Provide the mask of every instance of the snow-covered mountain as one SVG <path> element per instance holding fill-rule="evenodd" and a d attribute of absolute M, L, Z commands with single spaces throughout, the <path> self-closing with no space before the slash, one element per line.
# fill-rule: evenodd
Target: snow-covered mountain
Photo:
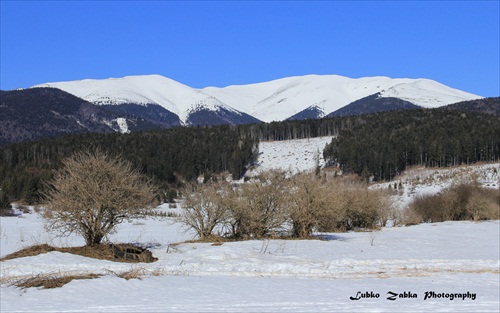
<path fill-rule="evenodd" d="M 305 76 L 290 77 L 263 83 L 220 88 L 208 87 L 203 90 L 236 109 L 247 113 L 266 122 L 284 120 L 305 111 L 317 112 L 322 117 L 339 109 L 357 100 L 379 93 L 381 97 L 397 98 L 426 108 L 437 107 L 461 101 L 481 98 L 480 96 L 454 89 L 428 79 L 414 79 L 400 78 L 394 79 L 387 77 L 369 77 L 354 79 L 336 75 L 309 75 Z"/>
<path fill-rule="evenodd" d="M 58 88 L 97 105 L 114 106 L 122 106 L 138 105 L 144 107 L 146 111 L 151 105 L 158 105 L 170 113 L 176 115 L 178 122 L 173 124 L 197 125 L 206 124 L 200 116 L 200 112 L 210 112 L 212 119 L 221 119 L 212 124 L 240 124 L 232 122 L 234 115 L 236 120 L 243 120 L 243 123 L 254 122 L 260 122 L 251 117 L 228 106 L 213 96 L 202 91 L 185 85 L 168 78 L 158 75 L 147 75 L 145 76 L 131 76 L 98 80 L 90 79 L 76 81 L 49 83 L 33 86 L 37 87 L 49 87 Z M 192 123 L 193 118 L 197 121 L 202 119 L 202 123 Z M 135 114 L 140 114 L 137 107 Z"/>
<path fill-rule="evenodd" d="M 428 79 L 416 79 L 379 77 L 351 78 L 335 75 L 312 75 L 289 77 L 261 83 L 242 85 L 234 85 L 222 88 L 214 87 L 196 89 L 159 75 L 148 75 L 144 76 L 131 76 L 98 80 L 87 80 L 64 82 L 46 83 L 33 87 L 53 87 L 61 89 L 95 104 L 104 105 L 158 105 L 167 111 L 176 115 L 180 123 L 186 125 L 199 125 L 198 120 L 206 121 L 207 117 L 218 119 L 217 124 L 229 123 L 237 124 L 261 121 L 268 122 L 285 120 L 294 116 L 309 118 L 322 117 L 363 98 L 374 95 L 384 98 L 395 98 L 423 107 L 438 107 L 458 102 L 481 98 L 480 96 L 458 90 Z"/>

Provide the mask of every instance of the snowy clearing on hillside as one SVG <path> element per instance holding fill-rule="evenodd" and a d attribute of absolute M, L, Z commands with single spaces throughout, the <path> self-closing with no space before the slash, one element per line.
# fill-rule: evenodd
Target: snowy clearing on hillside
<path fill-rule="evenodd" d="M 252 176 L 252 173 L 265 171 L 273 169 L 279 169 L 295 173 L 303 171 L 314 170 L 317 164 L 324 167 L 323 150 L 326 145 L 330 143 L 333 137 L 328 136 L 326 137 L 320 137 L 305 139 L 278 141 L 261 141 L 259 144 L 259 154 L 256 168 L 248 175 Z"/>
<path fill-rule="evenodd" d="M 398 176 L 391 182 L 379 183 L 375 184 L 370 188 L 375 188 L 388 189 L 390 185 L 394 189 L 394 185 L 399 188 L 396 195 L 392 197 L 397 208 L 403 209 L 417 196 L 436 194 L 449 187 L 455 184 L 477 182 L 483 187 L 496 189 L 500 189 L 500 163 L 492 163 L 490 164 L 482 164 L 466 166 L 459 166 L 447 168 L 430 168 L 420 167 L 407 170 L 402 175 Z"/>
<path fill-rule="evenodd" d="M 153 263 L 130 264 L 99 260 L 58 252 L 53 252 L 1 262 L 1 312 L 192 312 L 333 312 L 413 312 L 417 311 L 482 312 L 499 312 L 500 221 L 474 222 L 448 222 L 405 227 L 385 228 L 376 232 L 357 232 L 318 234 L 324 240 L 254 240 L 213 245 L 209 243 L 185 243 L 173 246 L 174 243 L 193 238 L 193 234 L 183 232 L 181 225 L 173 223 L 170 218 L 150 218 L 120 225 L 118 231 L 109 238 L 113 242 L 135 242 L 147 246 L 159 260 Z M 46 243 L 59 246 L 83 245 L 83 240 L 77 237 L 57 238 L 43 230 L 42 219 L 38 213 L 33 212 L 15 217 L 0 217 L 1 256 L 34 244 Z M 57 289 L 20 288 L 10 285 L 21 278 L 54 273 L 61 275 L 93 273 L 105 275 L 99 278 L 87 280 L 75 280 Z M 141 273 L 140 279 L 125 280 L 116 274 L 133 271 Z M 168 206 L 164 205 L 159 210 L 169 211 Z M 398 294 L 395 300 L 390 300 L 392 293 Z M 371 298 L 360 297 L 367 294 L 375 296 Z M 411 295 L 417 298 L 398 298 Z"/>

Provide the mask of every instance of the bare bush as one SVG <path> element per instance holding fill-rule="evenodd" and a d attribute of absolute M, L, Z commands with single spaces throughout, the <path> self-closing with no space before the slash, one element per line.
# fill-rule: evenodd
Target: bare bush
<path fill-rule="evenodd" d="M 185 211 L 177 220 L 194 230 L 201 239 L 209 238 L 214 235 L 214 230 L 218 227 L 225 230 L 224 236 L 243 239 L 254 238 L 266 238 L 282 235 L 289 226 L 291 236 L 298 238 L 306 238 L 312 236 L 314 230 L 327 231 L 341 231 L 357 229 L 373 229 L 384 225 L 393 212 L 386 194 L 382 191 L 369 190 L 366 184 L 349 179 L 319 177 L 313 173 L 302 173 L 288 179 L 283 171 L 269 171 L 234 189 L 225 183 L 208 183 L 191 186 L 189 190 L 183 191 L 186 196 Z"/>
<path fill-rule="evenodd" d="M 259 238 L 271 236 L 280 231 L 287 218 L 287 212 L 285 209 L 285 198 L 286 194 L 285 183 L 285 173 L 281 171 L 273 170 L 261 174 L 252 181 L 245 184 L 233 194 L 233 198 L 230 207 L 230 218 L 228 221 L 231 228 L 231 236 L 238 238 L 246 238 L 248 237 Z"/>
<path fill-rule="evenodd" d="M 314 228 L 318 226 L 320 220 L 328 220 L 336 217 L 343 212 L 337 212 L 337 206 L 330 200 L 327 185 L 315 175 L 311 173 L 303 173 L 294 176 L 289 185 L 288 212 L 292 227 L 292 236 L 301 238 L 311 236 Z"/>
<path fill-rule="evenodd" d="M 396 218 L 395 225 L 402 226 L 410 226 L 419 224 L 423 222 L 423 216 L 418 213 L 414 210 L 406 209 L 402 210 L 401 210 L 396 213 Z"/>
<path fill-rule="evenodd" d="M 472 194 L 465 208 L 467 213 L 474 221 L 485 220 L 495 220 L 500 219 L 500 199 L 498 196 L 499 193 L 498 190 L 486 189 L 482 189 Z"/>
<path fill-rule="evenodd" d="M 151 209 L 155 195 L 153 187 L 138 171 L 132 168 L 131 164 L 117 157 L 111 157 L 100 151 L 89 152 L 89 151 L 77 153 L 63 161 L 63 167 L 56 172 L 47 195 L 47 208 L 44 213 L 46 220 L 46 229 L 51 230 L 59 230 L 63 236 L 73 233 L 77 233 L 84 237 L 87 246 L 99 245 L 103 238 L 114 230 L 116 226 L 126 220 L 142 216 Z"/>
<path fill-rule="evenodd" d="M 366 184 L 358 181 L 347 180 L 342 178 L 338 178 L 327 183 L 327 194 L 328 204 L 326 207 L 326 213 L 319 222 L 319 229 L 322 231 L 345 231 L 359 229 L 376 229 L 384 225 L 393 214 L 393 210 L 387 194 L 381 190 L 372 190 L 368 189 Z"/>
<path fill-rule="evenodd" d="M 224 224 L 228 216 L 228 204 L 231 199 L 232 190 L 230 185 L 225 182 L 213 182 L 209 183 L 188 185 L 182 193 L 185 195 L 184 210 L 175 220 L 186 225 L 188 229 L 193 229 L 201 239 L 205 239 L 214 235 L 213 233 L 217 226 Z"/>
<path fill-rule="evenodd" d="M 406 210 L 405 215 L 411 216 L 420 217 L 420 222 L 440 222 L 450 220 L 471 220 L 500 219 L 500 200 L 498 190 L 483 188 L 475 183 L 464 184 L 454 185 L 444 190 L 438 194 L 432 195 L 419 196 L 412 201 Z"/>

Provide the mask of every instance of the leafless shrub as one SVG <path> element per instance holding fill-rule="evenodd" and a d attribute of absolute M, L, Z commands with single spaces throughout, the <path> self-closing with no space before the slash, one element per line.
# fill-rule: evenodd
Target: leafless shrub
<path fill-rule="evenodd" d="M 289 186 L 288 211 L 292 226 L 292 236 L 302 238 L 312 236 L 313 229 L 318 226 L 320 220 L 324 221 L 329 220 L 330 222 L 338 216 L 336 211 L 337 207 L 330 201 L 329 196 L 328 189 L 324 183 L 315 175 L 311 173 L 302 173 L 293 177 Z"/>
<path fill-rule="evenodd" d="M 226 220 L 228 215 L 228 210 L 226 205 L 232 191 L 230 185 L 225 182 L 213 182 L 204 184 L 192 184 L 187 186 L 183 193 L 185 195 L 184 210 L 176 219 L 185 225 L 190 229 L 194 230 L 200 238 L 204 239 L 212 236 L 216 227 L 223 224 Z"/>
<path fill-rule="evenodd" d="M 396 218 L 395 225 L 400 226 L 410 226 L 419 224 L 423 222 L 423 218 L 421 214 L 418 213 L 414 210 L 409 209 L 405 209 L 397 212 Z"/>
<path fill-rule="evenodd" d="M 500 219 L 500 199 L 498 190 L 483 188 L 475 183 L 454 185 L 444 190 L 439 194 L 416 197 L 406 210 L 406 215 L 420 217 L 420 222 L 440 222 L 450 220 L 471 220 Z"/>
<path fill-rule="evenodd" d="M 485 220 L 495 220 L 500 219 L 500 201 L 499 194 L 498 190 L 488 189 L 481 189 L 471 195 L 465 209 L 467 213 L 474 221 Z"/>
<path fill-rule="evenodd" d="M 370 190 L 365 183 L 358 181 L 347 180 L 340 178 L 327 182 L 327 199 L 328 203 L 326 213 L 319 222 L 319 229 L 322 231 L 344 231 L 360 229 L 376 229 L 384 225 L 393 214 L 392 206 L 388 199 L 388 195 L 383 190 Z"/>
<path fill-rule="evenodd" d="M 222 233 L 215 234 L 214 229 L 226 229 L 224 236 L 238 239 L 279 237 L 285 235 L 285 226 L 291 226 L 290 233 L 292 237 L 299 238 L 311 237 L 314 230 L 327 231 L 341 231 L 357 229 L 375 229 L 383 225 L 393 214 L 387 195 L 382 191 L 370 190 L 359 180 L 321 177 L 312 173 L 302 173 L 288 179 L 283 171 L 269 171 L 254 178 L 238 188 L 232 188 L 226 183 L 209 183 L 194 185 L 182 193 L 186 195 L 185 209 L 178 220 L 197 232 L 201 240 L 212 240 Z"/>
<path fill-rule="evenodd" d="M 253 181 L 245 184 L 238 190 L 233 193 L 233 197 L 229 206 L 230 215 L 228 221 L 231 231 L 231 236 L 237 238 L 257 238 L 268 237 L 280 232 L 283 225 L 287 220 L 287 212 L 285 208 L 286 187 L 285 184 L 285 173 L 281 171 L 273 170 L 261 174 L 253 179 Z"/>
<path fill-rule="evenodd" d="M 105 236 L 113 231 L 116 226 L 126 220 L 142 216 L 151 209 L 151 205 L 155 195 L 152 185 L 138 171 L 133 169 L 131 164 L 116 157 L 111 157 L 98 150 L 93 152 L 80 152 L 65 160 L 61 169 L 56 172 L 51 188 L 47 195 L 47 208 L 44 213 L 46 220 L 46 229 L 51 230 L 59 230 L 64 236 L 75 232 L 83 236 L 87 245 L 98 245 Z"/>

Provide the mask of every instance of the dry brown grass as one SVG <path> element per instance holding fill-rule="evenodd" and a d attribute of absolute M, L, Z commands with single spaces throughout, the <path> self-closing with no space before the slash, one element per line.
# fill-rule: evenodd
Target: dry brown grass
<path fill-rule="evenodd" d="M 7 255 L 0 259 L 0 262 L 12 259 L 24 257 L 35 256 L 44 253 L 55 251 L 74 254 L 97 259 L 129 263 L 137 263 L 141 262 L 150 263 L 155 261 L 158 259 L 154 258 L 149 250 L 134 246 L 130 244 L 118 244 L 114 245 L 110 244 L 104 244 L 93 246 L 71 247 L 65 247 L 63 248 L 55 247 L 45 244 L 41 244 L 28 247 Z M 120 251 L 126 251 L 123 253 L 117 253 L 118 249 Z M 137 251 L 141 251 L 143 253 L 134 253 Z"/>
<path fill-rule="evenodd" d="M 142 280 L 142 277 L 146 276 L 147 274 L 146 270 L 143 268 L 133 268 L 129 270 L 121 272 L 116 272 L 109 270 L 105 270 L 114 276 L 128 280 L 133 279 L 137 279 Z"/>
<path fill-rule="evenodd" d="M 73 280 L 80 279 L 94 279 L 99 277 L 103 275 L 89 273 L 91 274 L 70 275 L 64 276 L 60 274 L 47 274 L 24 278 L 14 281 L 9 285 L 14 286 L 24 289 L 34 287 L 41 287 L 46 289 L 55 288 L 59 288 Z"/>

